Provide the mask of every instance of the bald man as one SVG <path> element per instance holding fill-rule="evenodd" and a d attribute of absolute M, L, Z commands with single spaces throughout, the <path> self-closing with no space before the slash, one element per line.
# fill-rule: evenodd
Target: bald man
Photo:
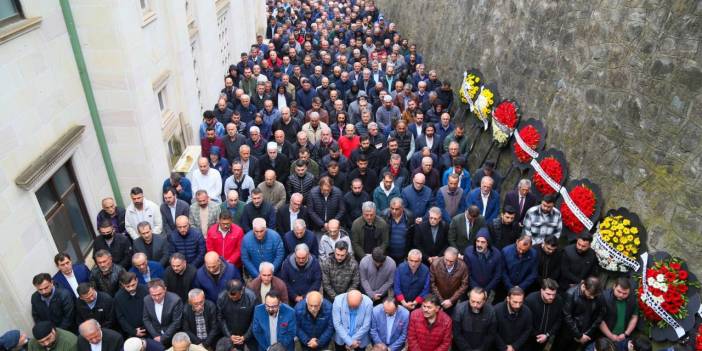
<path fill-rule="evenodd" d="M 355 289 L 339 295 L 334 300 L 332 309 L 332 313 L 334 328 L 336 333 L 334 339 L 336 350 L 361 350 L 366 348 L 371 342 L 369 331 L 371 323 L 373 303 L 370 298 L 364 295 L 359 291 Z"/>
<path fill-rule="evenodd" d="M 216 303 L 219 294 L 226 289 L 228 282 L 233 279 L 242 279 L 239 270 L 233 265 L 222 259 L 217 252 L 211 251 L 206 254 L 204 260 L 204 265 L 198 269 L 194 280 L 193 285 L 202 289 L 205 293 L 206 299 Z"/>
<path fill-rule="evenodd" d="M 401 193 L 401 197 L 405 203 L 405 208 L 410 210 L 415 217 L 419 220 L 427 213 L 428 209 L 434 205 L 434 198 L 432 195 L 432 190 L 427 186 L 425 186 L 426 179 L 425 175 L 421 173 L 416 173 L 412 179 L 412 183 L 404 188 Z"/>
<path fill-rule="evenodd" d="M 187 216 L 178 216 L 175 221 L 176 229 L 167 237 L 170 245 L 169 252 L 169 256 L 176 252 L 181 253 L 185 258 L 187 263 L 197 268 L 201 267 L 203 265 L 203 261 L 206 251 L 206 245 L 203 234 L 197 229 L 191 226 Z"/>
<path fill-rule="evenodd" d="M 105 351 L 117 351 L 122 350 L 123 339 L 121 335 L 115 331 L 106 328 L 102 328 L 98 322 L 94 319 L 89 319 L 79 325 L 79 336 L 77 344 L 77 351 L 90 351 L 94 349 Z"/>
<path fill-rule="evenodd" d="M 303 350 L 319 350 L 328 348 L 334 333 L 334 328 L 332 316 L 332 303 L 324 299 L 321 293 L 317 291 L 312 291 L 307 294 L 305 299 L 299 302 L 295 307 L 297 326 L 297 336 Z"/>

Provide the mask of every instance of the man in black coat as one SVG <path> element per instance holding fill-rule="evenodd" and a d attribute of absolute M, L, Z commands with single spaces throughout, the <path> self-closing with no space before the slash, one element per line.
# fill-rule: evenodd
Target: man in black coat
<path fill-rule="evenodd" d="M 227 282 L 227 290 L 218 296 L 217 305 L 217 321 L 221 330 L 223 335 L 217 343 L 217 349 L 244 351 L 245 345 L 254 350 L 256 344 L 250 327 L 253 320 L 253 312 L 256 305 L 256 297 L 254 292 L 244 286 L 241 280 L 235 279 Z"/>
<path fill-rule="evenodd" d="M 559 243 L 557 238 L 553 235 L 547 235 L 544 239 L 543 243 L 538 244 L 533 247 L 537 253 L 539 280 L 542 280 L 548 278 L 558 281 L 560 277 L 562 251 L 558 247 Z"/>
<path fill-rule="evenodd" d="M 167 291 L 163 280 L 159 279 L 152 279 L 148 284 L 149 293 L 144 299 L 144 307 L 143 316 L 145 329 L 150 337 L 159 342 L 165 347 L 169 347 L 173 336 L 176 332 L 180 330 L 182 322 L 183 304 L 179 297 L 175 294 Z M 156 304 L 163 305 L 160 309 L 156 310 Z"/>
<path fill-rule="evenodd" d="M 111 221 L 107 220 L 103 220 L 98 226 L 99 236 L 95 238 L 94 243 L 93 252 L 97 253 L 98 251 L 103 249 L 109 251 L 112 256 L 113 262 L 127 270 L 131 267 L 131 260 L 132 252 L 131 241 L 123 234 L 116 232 Z"/>
<path fill-rule="evenodd" d="M 188 293 L 192 287 L 197 270 L 193 265 L 188 264 L 184 255 L 180 253 L 174 253 L 170 259 L 170 266 L 165 270 L 163 279 L 168 291 L 172 292 L 179 296 L 181 300 L 186 301 Z"/>
<path fill-rule="evenodd" d="M 114 314 L 113 307 L 113 298 L 107 293 L 95 290 L 89 282 L 79 284 L 77 290 L 80 298 L 75 301 L 76 319 L 76 326 L 90 319 L 96 320 L 102 326 L 106 328 L 115 329 L 113 325 Z"/>
<path fill-rule="evenodd" d="M 570 288 L 564 296 L 562 315 L 562 321 L 563 325 L 551 348 L 553 350 L 574 350 L 591 342 L 594 338 L 606 312 L 605 302 L 601 295 L 602 289 L 602 285 L 600 281 L 597 277 L 588 277 L 578 284 Z"/>
<path fill-rule="evenodd" d="M 206 300 L 204 292 L 200 289 L 192 289 L 188 295 L 188 304 L 184 306 L 183 317 L 182 331 L 188 334 L 193 344 L 200 344 L 207 348 L 214 348 L 216 344 L 219 334 L 219 326 L 217 323 L 217 308 L 214 302 Z M 198 325 L 205 328 L 200 329 Z"/>
<path fill-rule="evenodd" d="M 519 183 L 517 189 L 507 192 L 504 199 L 503 206 L 511 205 L 518 213 L 517 222 L 521 225 L 528 209 L 538 204 L 536 196 L 530 192 L 531 190 L 531 181 L 528 179 L 522 179 Z"/>
<path fill-rule="evenodd" d="M 460 302 L 456 307 L 453 313 L 453 334 L 454 350 L 465 351 L 485 351 L 492 350 L 496 334 L 497 322 L 495 312 L 493 306 L 486 303 L 488 296 L 487 292 L 481 288 L 472 288 L 468 295 L 468 301 Z"/>
<path fill-rule="evenodd" d="M 278 147 L 276 142 L 272 141 L 266 145 L 266 155 L 259 160 L 259 176 L 262 177 L 266 170 L 273 169 L 280 180 L 287 180 L 289 176 L 290 166 L 290 161 L 288 157 L 282 153 L 278 153 Z M 264 179 L 260 178 L 255 180 L 257 184 Z"/>
<path fill-rule="evenodd" d="M 285 233 L 293 229 L 294 220 L 291 224 L 291 214 L 296 213 L 296 219 L 302 219 L 308 222 L 307 210 L 305 206 L 303 206 L 304 198 L 300 193 L 295 193 L 291 195 L 289 203 L 277 209 L 276 214 L 276 231 L 279 233 Z"/>
<path fill-rule="evenodd" d="M 495 305 L 495 311 L 497 323 L 496 336 L 495 340 L 497 350 L 516 350 L 514 351 L 523 350 L 526 343 L 531 336 L 532 332 L 532 314 L 528 307 L 524 306 L 525 293 L 520 287 L 516 286 L 510 289 L 506 300 Z M 556 349 L 559 350 L 567 350 L 565 349 Z"/>
<path fill-rule="evenodd" d="M 93 345 L 99 345 L 99 349 L 102 351 L 121 351 L 124 341 L 121 335 L 116 331 L 106 328 L 101 327 L 100 323 L 93 319 L 89 319 L 81 324 L 79 330 L 80 334 L 78 338 L 77 347 L 77 351 L 90 351 L 93 349 Z"/>
<path fill-rule="evenodd" d="M 372 201 L 372 199 L 368 193 L 364 189 L 363 182 L 356 178 L 351 181 L 350 191 L 343 195 L 346 212 L 343 223 L 346 228 L 351 228 L 353 221 L 361 216 L 362 214 L 361 208 L 363 203 L 368 201 Z"/>
<path fill-rule="evenodd" d="M 164 236 L 171 232 L 175 231 L 175 219 L 182 215 L 189 216 L 190 206 L 188 203 L 183 200 L 177 198 L 177 193 L 174 188 L 168 188 L 163 193 L 163 203 L 161 204 L 159 209 L 162 217 L 163 225 L 163 230 Z M 148 260 L 152 260 L 150 256 Z"/>
<path fill-rule="evenodd" d="M 449 225 L 442 220 L 441 210 L 437 207 L 431 207 L 428 213 L 428 221 L 423 221 L 419 224 L 414 226 L 414 247 L 418 249 L 422 252 L 422 259 L 424 264 L 430 266 L 434 259 L 443 255 L 444 250 L 449 246 L 448 241 L 448 231 Z"/>
<path fill-rule="evenodd" d="M 135 273 L 131 272 L 125 272 L 119 276 L 119 283 L 121 288 L 117 292 L 113 300 L 113 306 L 115 313 L 115 318 L 122 332 L 125 337 L 138 337 L 143 338 L 147 336 L 143 321 L 144 297 L 149 294 L 146 286 L 139 284 Z"/>
<path fill-rule="evenodd" d="M 163 235 L 154 235 L 151 229 L 151 225 L 147 222 L 138 223 L 137 229 L 140 237 L 133 241 L 134 254 L 139 252 L 144 253 L 149 261 L 155 261 L 160 263 L 165 268 L 168 264 L 170 246 L 166 237 L 167 234 Z M 183 200 L 178 200 L 185 204 L 186 204 Z M 170 233 L 170 230 L 164 233 Z"/>
<path fill-rule="evenodd" d="M 598 264 L 597 257 L 591 248 L 592 234 L 586 233 L 579 236 L 575 243 L 569 245 L 564 248 L 561 258 L 561 266 L 559 284 L 561 291 L 565 291 L 570 288 L 578 284 L 584 279 L 589 276 L 595 275 Z"/>
<path fill-rule="evenodd" d="M 307 203 L 308 214 L 311 221 L 310 229 L 317 230 L 327 230 L 328 221 L 332 219 L 343 220 L 346 210 L 342 192 L 339 188 L 333 186 L 331 178 L 327 177 L 322 177 L 319 181 L 319 186 L 314 187 L 310 192 L 310 197 L 306 199 Z"/>
<path fill-rule="evenodd" d="M 601 333 L 616 345 L 618 349 L 624 349 L 628 343 L 630 338 L 636 327 L 638 322 L 636 294 L 632 293 L 632 288 L 631 281 L 625 277 L 619 277 L 615 282 L 613 287 L 604 291 L 603 296 L 606 308 L 606 313 L 599 327 Z"/>
<path fill-rule="evenodd" d="M 264 200 L 262 191 L 258 188 L 255 188 L 251 193 L 251 201 L 244 206 L 243 212 L 240 221 L 241 227 L 245 233 L 253 229 L 252 224 L 254 219 L 259 218 L 265 218 L 267 225 L 274 229 L 276 225 L 275 217 L 276 209 L 270 202 Z"/>
<path fill-rule="evenodd" d="M 522 229 L 516 220 L 516 209 L 510 205 L 505 205 L 502 210 L 501 214 L 490 223 L 487 225 L 491 238 L 492 238 L 496 248 L 500 250 L 506 246 L 514 244 L 521 234 Z"/>
<path fill-rule="evenodd" d="M 563 303 L 561 297 L 557 294 L 558 290 L 558 285 L 556 281 L 547 277 L 541 283 L 541 290 L 533 292 L 526 297 L 525 304 L 531 311 L 533 323 L 533 331 L 527 343 L 527 350 L 540 351 L 544 349 L 548 342 L 554 339 L 560 329 L 562 308 Z"/>
<path fill-rule="evenodd" d="M 34 322 L 47 321 L 51 322 L 55 327 L 70 331 L 75 331 L 74 318 L 74 295 L 68 291 L 54 286 L 51 276 L 47 273 L 40 273 L 33 277 L 32 283 L 36 289 L 31 298 L 31 311 Z"/>
<path fill-rule="evenodd" d="M 126 233 L 125 224 L 125 219 L 126 211 L 124 208 L 116 206 L 114 199 L 109 197 L 103 199 L 101 203 L 103 209 L 98 213 L 96 223 L 99 225 L 102 221 L 107 220 L 111 221 L 116 232 L 124 234 Z"/>

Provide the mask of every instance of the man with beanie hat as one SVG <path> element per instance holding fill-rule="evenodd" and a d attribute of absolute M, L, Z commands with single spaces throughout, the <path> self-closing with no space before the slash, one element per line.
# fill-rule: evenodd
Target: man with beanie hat
<path fill-rule="evenodd" d="M 18 330 L 10 330 L 3 334 L 0 338 L 0 350 L 5 351 L 26 350 L 26 346 L 28 339 L 26 335 Z"/>
<path fill-rule="evenodd" d="M 55 351 L 73 351 L 77 350 L 77 337 L 72 333 L 60 328 L 55 328 L 51 322 L 47 321 L 40 321 L 33 327 L 32 332 L 34 338 L 29 343 L 28 351 L 44 351 L 48 350 Z"/>
<path fill-rule="evenodd" d="M 479 287 L 484 289 L 488 295 L 493 291 L 501 279 L 503 266 L 502 256 L 499 250 L 491 244 L 491 237 L 488 229 L 484 227 L 478 230 L 474 244 L 466 248 L 464 255 L 464 260 L 466 264 L 471 270 L 469 282 L 469 287 L 474 288 Z"/>

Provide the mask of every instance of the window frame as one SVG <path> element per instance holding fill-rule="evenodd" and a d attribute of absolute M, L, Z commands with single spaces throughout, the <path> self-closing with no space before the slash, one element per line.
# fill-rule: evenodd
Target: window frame
<path fill-rule="evenodd" d="M 17 14 L 13 16 L 3 19 L 0 20 L 0 27 L 3 27 L 17 22 L 25 19 L 26 18 L 22 9 L 22 8 L 21 4 L 19 0 L 6 0 L 8 1 L 12 4 L 13 4 L 17 11 Z"/>

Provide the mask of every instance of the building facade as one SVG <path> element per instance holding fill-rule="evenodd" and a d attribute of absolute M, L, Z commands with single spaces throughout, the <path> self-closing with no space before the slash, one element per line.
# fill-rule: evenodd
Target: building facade
<path fill-rule="evenodd" d="M 141 186 L 148 198 L 160 204 L 160 185 L 188 144 L 198 144 L 197 133 L 203 110 L 212 108 L 218 97 L 226 70 L 265 28 L 266 13 L 263 0 L 100 0 L 69 0 L 53 1 L 31 0 L 0 0 L 0 215 L 0 330 L 19 327 L 27 330 L 32 324 L 30 313 L 31 277 L 40 272 L 56 272 L 52 257 L 60 250 L 65 250 L 80 260 L 87 259 L 96 230 L 95 218 L 100 209 L 100 198 L 119 194 L 127 206 L 129 188 Z M 81 64 L 77 64 L 76 55 L 84 57 L 84 82 L 81 81 Z M 74 20 L 75 36 L 66 21 L 68 15 Z M 75 42 L 79 39 L 80 53 L 76 53 Z M 84 86 L 86 76 L 91 86 Z"/>

